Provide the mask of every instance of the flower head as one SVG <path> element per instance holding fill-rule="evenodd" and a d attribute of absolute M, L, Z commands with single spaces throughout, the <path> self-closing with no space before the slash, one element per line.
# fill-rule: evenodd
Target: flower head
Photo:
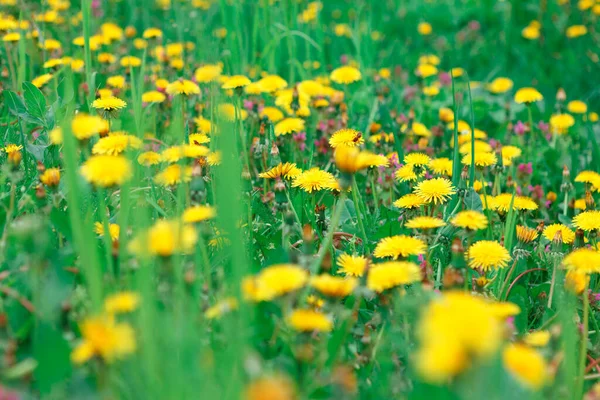
<path fill-rule="evenodd" d="M 543 100 L 543 96 L 534 88 L 526 87 L 527 88 L 522 88 L 517 91 L 514 98 L 516 103 L 525 104 L 529 104 Z"/>
<path fill-rule="evenodd" d="M 596 230 L 600 229 L 600 211 L 592 210 L 590 211 L 586 211 L 579 214 L 573 218 L 573 224 L 578 228 L 583 230 L 587 232 Z"/>
<path fill-rule="evenodd" d="M 292 183 L 292 187 L 299 187 L 310 194 L 314 191 L 327 190 L 332 190 L 337 188 L 337 182 L 335 178 L 331 173 L 322 170 L 317 167 L 315 167 L 303 172 L 295 177 Z"/>
<path fill-rule="evenodd" d="M 474 231 L 484 229 L 488 226 L 488 220 L 486 216 L 482 213 L 477 211 L 471 210 L 466 210 L 458 213 L 451 219 L 451 224 L 457 227 Z"/>
<path fill-rule="evenodd" d="M 450 180 L 443 178 L 435 178 L 433 179 L 425 180 L 419 183 L 415 188 L 414 193 L 421 198 L 424 202 L 429 203 L 433 202 L 435 204 L 440 203 L 444 203 L 456 192 Z"/>
<path fill-rule="evenodd" d="M 426 250 L 426 246 L 425 242 L 417 238 L 405 235 L 398 235 L 390 237 L 384 238 L 379 241 L 373 253 L 374 257 L 379 258 L 384 258 L 389 257 L 397 260 L 400 257 L 407 257 L 411 255 L 419 255 L 424 254 Z"/>
<path fill-rule="evenodd" d="M 348 276 L 362 277 L 366 271 L 368 264 L 368 259 L 362 256 L 357 256 L 345 254 L 341 254 L 337 259 L 337 264 L 340 272 Z"/>
<path fill-rule="evenodd" d="M 362 76 L 360 71 L 357 68 L 349 66 L 342 66 L 332 71 L 330 75 L 330 79 L 334 82 L 340 84 L 347 85 L 355 82 L 361 80 Z"/>
<path fill-rule="evenodd" d="M 356 130 L 352 129 L 342 129 L 333 133 L 333 134 L 329 140 L 329 145 L 334 149 L 340 146 L 354 147 L 360 145 L 364 143 L 364 139 L 362 133 Z"/>
<path fill-rule="evenodd" d="M 333 323 L 329 317 L 319 311 L 302 309 L 297 309 L 287 316 L 287 321 L 290 326 L 297 331 L 304 332 L 310 332 L 314 331 L 321 332 L 327 332 L 331 331 L 333 327 Z"/>
<path fill-rule="evenodd" d="M 575 232 L 574 232 L 566 226 L 562 224 L 553 224 L 546 227 L 543 232 L 543 235 L 547 240 L 552 241 L 558 240 L 565 244 L 571 244 L 575 239 Z"/>
<path fill-rule="evenodd" d="M 123 156 L 97 155 L 89 158 L 81 167 L 80 171 L 84 178 L 89 182 L 97 186 L 104 187 L 111 187 L 116 185 L 120 185 L 130 178 L 132 174 L 130 162 Z"/>
<path fill-rule="evenodd" d="M 487 271 L 491 269 L 502 268 L 506 267 L 511 258 L 507 249 L 497 242 L 493 241 L 481 240 L 470 246 L 467 253 L 467 257 L 469 266 L 474 269 L 480 269 Z"/>
<path fill-rule="evenodd" d="M 367 279 L 367 287 L 372 290 L 378 292 L 382 292 L 400 285 L 406 285 L 421 281 L 421 271 L 418 265 L 411 262 L 397 261 L 392 261 L 373 265 L 370 269 Z"/>

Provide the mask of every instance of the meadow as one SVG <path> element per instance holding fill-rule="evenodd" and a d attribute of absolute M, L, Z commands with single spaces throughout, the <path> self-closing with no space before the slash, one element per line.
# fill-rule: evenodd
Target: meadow
<path fill-rule="evenodd" d="M 600 209 L 596 209 L 600 188 L 600 0 L 567 0 L 0 0 L 0 395 L 0 399 L 230 399 L 261 400 L 330 399 L 600 399 Z"/>

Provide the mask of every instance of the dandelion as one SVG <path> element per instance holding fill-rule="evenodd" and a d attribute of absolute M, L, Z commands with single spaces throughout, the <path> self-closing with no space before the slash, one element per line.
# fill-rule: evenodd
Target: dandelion
<path fill-rule="evenodd" d="M 103 111 L 106 113 L 113 113 L 117 111 L 126 107 L 127 103 L 121 99 L 113 96 L 102 98 L 97 99 L 92 103 L 92 107 L 99 110 Z"/>
<path fill-rule="evenodd" d="M 385 258 L 389 257 L 395 260 L 401 257 L 407 257 L 411 255 L 419 255 L 424 254 L 426 250 L 426 243 L 420 239 L 404 235 L 398 235 L 381 239 L 378 243 L 373 254 L 377 258 Z"/>
<path fill-rule="evenodd" d="M 196 223 L 214 218 L 216 215 L 216 210 L 212 206 L 202 205 L 195 205 L 187 208 L 184 212 L 182 216 L 183 222 L 188 223 Z"/>
<path fill-rule="evenodd" d="M 583 230 L 587 232 L 596 230 L 600 229 L 600 211 L 593 210 L 591 211 L 586 211 L 579 214 L 573 218 L 573 224 L 578 228 Z"/>
<path fill-rule="evenodd" d="M 107 155 L 118 155 L 131 148 L 136 149 L 141 147 L 142 142 L 138 137 L 124 134 L 114 133 L 102 138 L 92 147 L 92 154 Z"/>
<path fill-rule="evenodd" d="M 398 286 L 411 284 L 421 281 L 421 271 L 418 265 L 411 262 L 397 261 L 392 261 L 379 264 L 376 264 L 371 267 L 367 279 L 367 286 L 369 289 L 380 293 Z"/>
<path fill-rule="evenodd" d="M 414 193 L 421 198 L 424 202 L 437 204 L 438 202 L 441 204 L 446 202 L 456 191 L 449 180 L 444 178 L 435 178 L 423 181 L 416 186 Z"/>
<path fill-rule="evenodd" d="M 345 297 L 351 294 L 358 284 L 357 278 L 347 277 L 338 277 L 327 274 L 322 274 L 311 278 L 310 285 L 323 295 L 331 297 Z"/>
<path fill-rule="evenodd" d="M 128 160 L 122 156 L 97 155 L 91 157 L 81 166 L 80 170 L 83 177 L 89 182 L 100 187 L 110 187 L 122 184 L 130 178 L 132 174 L 131 166 Z"/>
<path fill-rule="evenodd" d="M 581 248 L 575 250 L 567 255 L 562 262 L 563 266 L 568 270 L 589 274 L 594 273 L 600 273 L 600 254 L 597 250 L 586 248 Z"/>
<path fill-rule="evenodd" d="M 207 309 L 204 314 L 206 318 L 210 320 L 218 318 L 238 308 L 238 303 L 236 299 L 231 297 L 225 299 L 218 302 L 212 306 Z"/>
<path fill-rule="evenodd" d="M 216 81 L 221 75 L 222 69 L 221 65 L 217 64 L 209 64 L 198 68 L 196 70 L 194 75 L 197 82 L 202 83 L 207 83 Z"/>
<path fill-rule="evenodd" d="M 302 332 L 327 332 L 331 331 L 333 327 L 333 323 L 329 317 L 319 311 L 311 310 L 298 309 L 293 311 L 287 318 L 287 322 L 294 330 Z"/>
<path fill-rule="evenodd" d="M 570 244 L 574 242 L 575 238 L 575 232 L 574 232 L 566 226 L 562 224 L 553 224 L 546 227 L 542 233 L 545 238 L 550 241 L 554 241 L 558 239 L 561 243 Z"/>
<path fill-rule="evenodd" d="M 405 227 L 412 229 L 433 229 L 445 226 L 446 224 L 442 219 L 434 217 L 424 216 L 417 216 L 407 221 Z"/>
<path fill-rule="evenodd" d="M 188 166 L 183 167 L 177 164 L 174 164 L 167 167 L 155 176 L 155 182 L 164 186 L 172 186 L 178 184 L 182 182 L 190 182 L 192 175 L 192 168 Z"/>
<path fill-rule="evenodd" d="M 289 180 L 294 178 L 301 174 L 302 170 L 297 167 L 295 163 L 285 162 L 287 163 L 280 163 L 274 167 L 267 171 L 259 174 L 259 178 L 270 179 L 284 178 Z"/>
<path fill-rule="evenodd" d="M 351 129 L 342 129 L 337 131 L 333 134 L 329 140 L 329 145 L 334 149 L 341 146 L 352 147 L 358 146 L 364 144 L 364 139 L 362 133 L 358 131 Z"/>
<path fill-rule="evenodd" d="M 222 89 L 235 89 L 242 88 L 250 84 L 251 84 L 251 82 L 249 78 L 243 75 L 235 75 L 226 79 L 224 83 L 221 85 Z"/>
<path fill-rule="evenodd" d="M 553 114 L 550 119 L 550 128 L 554 134 L 563 135 L 568 133 L 569 128 L 575 124 L 575 119 L 569 114 Z"/>
<path fill-rule="evenodd" d="M 40 182 L 49 187 L 55 187 L 59 185 L 61 175 L 60 172 L 61 171 L 57 168 L 47 168 L 40 176 Z"/>
<path fill-rule="evenodd" d="M 480 212 L 472 210 L 466 210 L 458 213 L 454 216 L 450 222 L 454 226 L 474 231 L 484 229 L 488 226 L 488 220 L 486 216 Z"/>
<path fill-rule="evenodd" d="M 487 87 L 488 90 L 493 93 L 496 94 L 506 93 L 513 88 L 513 82 L 511 79 L 504 77 L 498 77 L 493 80 Z"/>
<path fill-rule="evenodd" d="M 415 194 L 408 194 L 403 196 L 399 199 L 394 202 L 393 205 L 399 208 L 410 209 L 414 209 L 426 204 L 422 199 L 422 198 Z"/>
<path fill-rule="evenodd" d="M 142 153 L 138 156 L 137 160 L 140 165 L 149 166 L 158 164 L 161 162 L 161 158 L 160 154 L 157 153 L 152 151 Z"/>
<path fill-rule="evenodd" d="M 524 226 L 520 225 L 516 225 L 516 235 L 518 240 L 523 243 L 530 243 L 537 239 L 539 235 L 536 229 L 534 229 Z"/>
<path fill-rule="evenodd" d="M 109 234 L 111 238 L 112 241 L 115 242 L 119 240 L 120 234 L 120 226 L 117 224 L 110 223 L 109 226 Z M 104 228 L 104 224 L 100 222 L 95 222 L 94 226 L 94 230 L 96 234 L 100 237 L 103 237 L 105 232 Z"/>
<path fill-rule="evenodd" d="M 337 259 L 337 264 L 340 272 L 348 276 L 361 277 L 363 276 L 366 270 L 368 265 L 368 261 L 365 257 L 361 256 L 357 256 L 345 254 L 341 254 Z"/>
<path fill-rule="evenodd" d="M 571 39 L 583 36 L 587 34 L 587 28 L 583 25 L 572 25 L 567 28 L 565 33 L 567 37 Z"/>
<path fill-rule="evenodd" d="M 268 301 L 300 289 L 305 286 L 308 281 L 308 274 L 304 269 L 297 265 L 291 264 L 275 264 L 264 269 L 256 276 L 247 278 L 244 290 L 247 296 L 256 301 Z"/>
<path fill-rule="evenodd" d="M 442 383 L 455 376 L 471 365 L 472 361 L 487 358 L 494 354 L 501 344 L 503 331 L 501 320 L 491 312 L 490 304 L 482 298 L 473 296 L 466 292 L 452 291 L 443 293 L 439 298 L 433 300 L 425 309 L 417 327 L 417 333 L 420 340 L 420 347 L 414 357 L 415 367 L 420 376 L 427 381 L 434 383 Z"/>
<path fill-rule="evenodd" d="M 570 101 L 567 105 L 567 109 L 570 113 L 577 114 L 584 114 L 587 112 L 588 108 L 586 103 L 582 101 L 578 100 L 572 100 L 574 101 Z"/>
<path fill-rule="evenodd" d="M 359 81 L 362 77 L 361 72 L 357 68 L 350 66 L 342 66 L 332 71 L 330 75 L 330 79 L 334 82 L 339 84 L 346 85 Z"/>
<path fill-rule="evenodd" d="M 539 389 L 547 382 L 548 376 L 548 366 L 543 356 L 535 350 L 523 344 L 514 343 L 507 346 L 503 352 L 503 362 L 506 369 L 522 384 L 532 389 Z"/>
<path fill-rule="evenodd" d="M 101 316 L 88 318 L 83 321 L 80 326 L 80 330 L 82 335 L 82 342 L 75 348 L 71 354 L 71 358 L 74 363 L 79 364 L 85 363 L 93 357 L 98 356 L 108 363 L 123 358 L 136 350 L 136 343 L 134 331 L 129 324 L 116 322 L 113 316 L 103 315 Z"/>
<path fill-rule="evenodd" d="M 276 136 L 286 135 L 292 133 L 300 132 L 305 130 L 305 121 L 300 118 L 286 118 L 281 121 L 275 125 L 274 130 Z"/>
<path fill-rule="evenodd" d="M 543 100 L 543 96 L 537 90 L 533 88 L 528 87 L 526 88 L 522 88 L 517 91 L 514 98 L 515 102 L 522 104 L 529 104 Z"/>
<path fill-rule="evenodd" d="M 337 188 L 337 182 L 334 176 L 330 173 L 322 170 L 317 167 L 314 167 L 298 175 L 293 179 L 292 186 L 301 188 L 308 193 L 312 193 L 313 191 L 332 190 Z"/>
<path fill-rule="evenodd" d="M 470 246 L 467 252 L 467 258 L 469 266 L 474 269 L 481 269 L 486 272 L 493 269 L 506 267 L 511 258 L 507 249 L 497 242 L 493 241 L 481 240 Z"/>
<path fill-rule="evenodd" d="M 187 96 L 200 94 L 200 89 L 198 85 L 191 81 L 183 79 L 178 80 L 173 82 L 169 84 L 166 88 L 166 92 L 171 95 L 182 95 Z"/>
<path fill-rule="evenodd" d="M 452 176 L 453 162 L 448 158 L 442 157 L 440 158 L 433 159 L 428 163 L 428 167 L 434 174 L 441 175 Z"/>
<path fill-rule="evenodd" d="M 184 224 L 178 221 L 158 220 L 150 229 L 140 234 L 129 243 L 129 251 L 130 251 L 140 256 L 145 255 L 168 257 L 176 253 L 181 253 L 188 254 L 193 252 L 198 237 L 196 231 L 192 226 Z"/>
<path fill-rule="evenodd" d="M 121 292 L 112 295 L 106 298 L 104 302 L 104 308 L 105 312 L 109 314 L 113 314 L 128 313 L 134 311 L 138 308 L 140 301 L 140 297 L 138 293 L 132 292 Z"/>

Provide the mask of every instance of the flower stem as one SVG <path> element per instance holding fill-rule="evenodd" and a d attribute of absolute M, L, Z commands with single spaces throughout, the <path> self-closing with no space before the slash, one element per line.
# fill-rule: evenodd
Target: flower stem
<path fill-rule="evenodd" d="M 363 242 L 363 246 L 366 252 L 370 253 L 369 245 L 368 243 L 368 239 L 364 225 L 363 220 L 363 216 L 362 214 L 358 197 L 358 187 L 354 176 L 352 179 L 352 195 L 357 217 L 358 224 L 361 231 Z"/>

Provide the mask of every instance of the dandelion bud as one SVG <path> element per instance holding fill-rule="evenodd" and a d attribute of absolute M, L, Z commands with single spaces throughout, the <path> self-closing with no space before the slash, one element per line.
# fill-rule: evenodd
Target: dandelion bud
<path fill-rule="evenodd" d="M 565 164 L 563 167 L 563 172 L 562 174 L 564 179 L 568 180 L 570 177 L 570 172 L 567 166 Z"/>
<path fill-rule="evenodd" d="M 61 175 L 60 174 L 60 170 L 56 168 L 49 168 L 42 173 L 40 177 L 40 181 L 45 185 L 49 187 L 55 187 L 59 185 Z"/>
<path fill-rule="evenodd" d="M 565 101 L 567 96 L 565 90 L 562 88 L 560 88 L 557 92 L 556 96 L 556 100 L 559 102 L 561 102 Z"/>
<path fill-rule="evenodd" d="M 20 151 L 16 150 L 18 151 L 14 151 L 8 154 L 8 160 L 13 167 L 13 168 L 17 169 L 22 159 L 22 155 Z"/>
<path fill-rule="evenodd" d="M 590 191 L 591 190 L 586 190 L 585 197 L 585 203 L 588 208 L 593 208 L 595 203 L 592 195 Z"/>

